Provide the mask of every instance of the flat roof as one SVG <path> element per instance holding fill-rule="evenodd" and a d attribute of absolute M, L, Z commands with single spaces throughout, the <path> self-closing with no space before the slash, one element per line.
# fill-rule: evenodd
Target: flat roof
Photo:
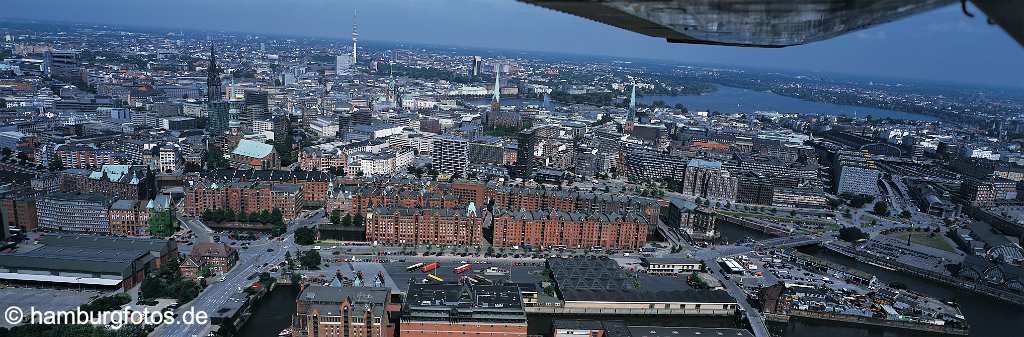
<path fill-rule="evenodd" d="M 741 329 L 725 328 L 708 328 L 686 327 L 667 327 L 645 326 L 630 326 L 628 329 L 632 337 L 654 337 L 661 336 L 684 337 L 706 337 L 710 336 L 719 337 L 754 337 L 749 331 Z"/>
<path fill-rule="evenodd" d="M 58 283 L 81 284 L 91 285 L 114 286 L 120 284 L 123 280 L 85 277 L 76 277 L 49 275 L 13 273 L 0 272 L 0 279 L 5 280 L 24 281 L 47 282 Z"/>
<path fill-rule="evenodd" d="M 273 150 L 273 146 L 271 145 L 255 141 L 243 139 L 239 141 L 238 146 L 231 152 L 234 154 L 240 155 L 252 158 L 263 158 L 270 154 Z"/>

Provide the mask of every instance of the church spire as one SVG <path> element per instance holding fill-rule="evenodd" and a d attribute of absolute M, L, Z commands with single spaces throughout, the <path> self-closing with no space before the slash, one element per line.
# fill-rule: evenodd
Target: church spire
<path fill-rule="evenodd" d="M 214 45 L 211 42 L 210 49 L 210 62 L 208 70 L 208 77 L 207 81 L 208 97 L 209 102 L 219 101 L 221 97 L 221 91 L 222 83 L 220 77 L 220 69 L 217 65 Z"/>
<path fill-rule="evenodd" d="M 635 79 L 632 83 L 632 89 L 630 97 L 629 106 L 629 120 L 632 121 L 636 118 L 636 84 Z"/>
<path fill-rule="evenodd" d="M 494 88 L 493 92 L 492 105 L 492 110 L 496 111 L 500 110 L 500 65 L 496 63 L 494 67 L 495 77 Z"/>

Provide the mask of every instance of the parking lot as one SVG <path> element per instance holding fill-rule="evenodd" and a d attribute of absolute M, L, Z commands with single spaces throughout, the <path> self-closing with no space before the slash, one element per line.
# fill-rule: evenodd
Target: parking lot
<path fill-rule="evenodd" d="M 8 288 L 0 288 L 0 310 L 5 310 L 10 307 L 17 306 L 27 313 L 32 307 L 37 311 L 56 311 L 71 310 L 92 300 L 93 298 L 105 295 L 103 292 L 90 290 L 68 290 L 41 288 L 16 288 L 10 287 Z M 6 321 L 2 321 L 0 326 L 5 327 L 12 327 Z"/>

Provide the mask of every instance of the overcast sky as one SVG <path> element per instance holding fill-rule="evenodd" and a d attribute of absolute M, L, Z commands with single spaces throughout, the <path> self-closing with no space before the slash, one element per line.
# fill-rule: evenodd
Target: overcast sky
<path fill-rule="evenodd" d="M 531 50 L 672 60 L 681 62 L 708 63 L 819 72 L 834 72 L 893 78 L 907 78 L 947 82 L 1024 87 L 1024 49 L 996 26 L 987 25 L 981 12 L 974 18 L 964 17 L 957 5 L 821 42 L 779 49 L 765 49 L 674 44 L 573 16 L 510 0 L 90 0 L 3 0 L 1 17 L 147 26 L 177 29 L 184 28 L 345 38 L 350 34 L 353 9 L 357 10 L 361 40 L 402 41 L 460 46 Z"/>

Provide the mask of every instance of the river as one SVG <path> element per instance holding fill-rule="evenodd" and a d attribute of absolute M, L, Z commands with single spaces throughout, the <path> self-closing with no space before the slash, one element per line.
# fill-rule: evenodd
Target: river
<path fill-rule="evenodd" d="M 652 95 L 638 96 L 638 102 L 649 105 L 656 101 L 665 102 L 667 106 L 684 105 L 691 111 L 716 111 L 724 113 L 767 111 L 773 111 L 783 113 L 790 113 L 823 115 L 843 115 L 855 117 L 871 116 L 875 118 L 885 118 L 919 120 L 937 120 L 932 116 L 881 109 L 808 101 L 767 92 L 763 92 L 726 86 L 718 86 L 716 91 L 703 95 Z M 532 106 L 542 106 L 546 103 L 541 99 L 531 98 L 502 98 L 502 105 L 513 105 L 521 107 Z M 465 100 L 468 103 L 478 105 L 490 105 L 491 98 L 474 98 Z M 557 102 L 548 102 L 552 106 L 559 106 Z"/>
<path fill-rule="evenodd" d="M 910 289 L 940 299 L 952 299 L 958 303 L 970 326 L 970 337 L 1018 337 L 1024 335 L 1024 308 L 1002 303 L 993 299 L 933 282 L 919 279 L 905 274 L 860 263 L 850 258 L 829 252 L 820 247 L 808 247 L 800 249 L 806 253 L 837 263 L 862 270 L 877 276 L 879 280 L 888 283 L 898 282 L 906 285 Z M 805 323 L 797 323 L 787 329 L 786 337 L 803 337 L 822 336 L 839 337 L 868 336 L 864 331 L 876 331 L 879 329 L 848 328 L 834 327 L 830 324 L 819 326 L 800 326 Z M 914 337 L 922 335 L 907 332 L 890 330 L 880 334 L 870 334 L 870 336 L 903 337 Z"/>
<path fill-rule="evenodd" d="M 651 104 L 656 101 L 663 101 L 669 106 L 680 104 L 684 105 L 691 111 L 716 111 L 724 113 L 767 111 L 773 111 L 783 113 L 791 113 L 825 115 L 845 115 L 855 117 L 871 116 L 876 119 L 884 118 L 920 120 L 936 120 L 935 117 L 890 110 L 808 101 L 767 92 L 723 86 L 717 86 L 718 90 L 708 94 L 691 96 L 672 96 L 654 95 L 637 97 L 640 103 Z"/>

